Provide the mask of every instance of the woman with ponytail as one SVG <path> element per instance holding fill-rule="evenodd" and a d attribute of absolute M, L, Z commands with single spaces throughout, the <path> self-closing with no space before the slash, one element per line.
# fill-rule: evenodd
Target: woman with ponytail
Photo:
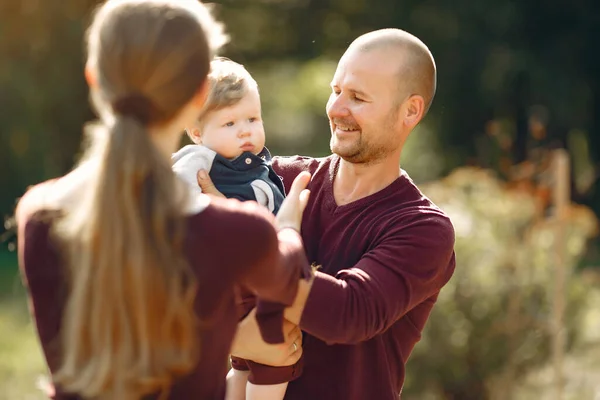
<path fill-rule="evenodd" d="M 206 6 L 194 0 L 109 0 L 98 8 L 88 32 L 86 75 L 93 105 L 101 120 L 87 128 L 91 143 L 78 167 L 65 176 L 35 186 L 22 198 L 16 211 L 19 228 L 19 258 L 41 344 L 45 354 L 56 399 L 224 399 L 228 355 L 237 325 L 235 290 L 238 284 L 250 287 L 260 299 L 292 304 L 300 277 L 310 274 L 298 230 L 307 195 L 308 174 L 298 177 L 276 220 L 268 211 L 254 204 L 194 195 L 172 173 L 169 157 L 177 148 L 182 130 L 196 119 L 206 99 L 209 62 L 226 39 L 221 25 L 214 20 Z M 290 347 L 288 364 L 294 364 L 301 355 L 299 330 L 285 332 L 283 346 Z M 260 316 L 265 330 L 274 328 L 268 314 Z"/>

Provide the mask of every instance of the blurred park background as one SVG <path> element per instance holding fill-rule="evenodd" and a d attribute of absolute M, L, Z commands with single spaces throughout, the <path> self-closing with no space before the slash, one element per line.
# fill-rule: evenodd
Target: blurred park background
<path fill-rule="evenodd" d="M 336 62 L 352 39 L 370 30 L 396 26 L 417 35 L 431 48 L 438 65 L 438 92 L 429 115 L 409 139 L 401 164 L 426 193 L 451 215 L 457 234 L 457 273 L 442 294 L 424 334 L 409 363 L 403 398 L 471 400 L 500 399 L 600 399 L 600 249 L 597 219 L 600 213 L 600 2 L 596 0 L 495 0 L 231 0 L 216 2 L 216 13 L 227 25 L 232 40 L 222 54 L 244 64 L 257 79 L 262 95 L 267 143 L 273 154 L 327 156 L 330 133 L 324 111 Z M 82 124 L 94 118 L 89 108 L 83 76 L 83 35 L 95 0 L 0 0 L 0 213 L 5 219 L 0 255 L 0 400 L 42 399 L 36 384 L 45 372 L 17 270 L 12 214 L 16 201 L 29 185 L 63 174 L 73 166 L 81 149 Z"/>

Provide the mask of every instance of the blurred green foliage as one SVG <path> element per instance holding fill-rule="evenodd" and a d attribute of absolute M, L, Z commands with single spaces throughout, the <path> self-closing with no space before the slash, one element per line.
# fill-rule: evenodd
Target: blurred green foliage
<path fill-rule="evenodd" d="M 574 198 L 600 210 L 600 191 L 598 184 L 600 153 L 600 53 L 594 49 L 599 37 L 600 3 L 593 0 L 560 1 L 548 0 L 541 7 L 537 2 L 442 0 L 432 1 L 356 0 L 223 0 L 214 4 L 219 18 L 226 22 L 233 41 L 224 49 L 224 54 L 244 64 L 257 78 L 263 96 L 268 145 L 275 154 L 327 155 L 329 132 L 324 112 L 329 82 L 337 61 L 351 40 L 366 31 L 387 27 L 403 28 L 422 38 L 432 50 L 438 65 L 438 92 L 424 130 L 413 135 L 403 160 L 404 167 L 417 178 L 430 179 L 446 174 L 455 167 L 472 163 L 489 164 L 499 144 L 494 138 L 482 147 L 481 139 L 489 136 L 490 123 L 500 124 L 505 138 L 504 151 L 511 163 L 525 160 L 529 133 L 527 121 L 532 106 L 540 106 L 547 110 L 547 139 L 568 147 L 572 153 L 579 181 L 574 190 Z M 63 173 L 72 166 L 80 147 L 81 125 L 93 117 L 87 103 L 87 91 L 82 74 L 84 59 L 83 37 L 91 11 L 99 1 L 89 0 L 64 0 L 59 6 L 39 0 L 16 1 L 0 0 L 0 168 L 0 214 L 10 213 L 16 199 L 29 185 Z"/>
<path fill-rule="evenodd" d="M 595 305 L 587 303 L 591 286 L 582 276 L 573 272 L 586 247 L 587 241 L 597 233 L 598 224 L 593 212 L 586 207 L 571 205 L 564 223 L 564 241 L 558 233 L 558 221 L 548 218 L 538 219 L 536 197 L 522 191 L 511 189 L 489 171 L 472 168 L 459 168 L 443 179 L 421 186 L 425 193 L 451 216 L 456 232 L 456 249 L 458 263 L 454 276 L 442 292 L 427 324 L 422 341 L 415 349 L 408 366 L 407 394 L 421 394 L 428 389 L 447 399 L 476 400 L 490 399 L 492 393 L 503 392 L 505 400 L 515 398 L 513 392 L 532 369 L 547 361 L 550 355 L 553 298 L 563 295 L 566 299 L 565 325 L 570 349 L 582 335 L 587 310 Z M 558 293 L 553 289 L 559 251 L 564 251 L 563 264 L 567 270 L 568 279 L 565 291 Z"/>

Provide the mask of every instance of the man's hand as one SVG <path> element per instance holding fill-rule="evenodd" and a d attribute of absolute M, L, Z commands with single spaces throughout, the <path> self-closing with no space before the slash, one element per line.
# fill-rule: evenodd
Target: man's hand
<path fill-rule="evenodd" d="M 203 193 L 214 196 L 219 197 L 226 198 L 215 186 L 208 174 L 207 170 L 199 170 L 197 174 L 197 182 L 201 189 Z"/>
<path fill-rule="evenodd" d="M 287 366 L 295 364 L 300 358 L 302 354 L 302 334 L 299 327 L 288 321 L 284 321 L 283 327 L 285 342 L 280 344 L 273 345 L 265 343 L 262 339 L 255 316 L 255 309 L 250 312 L 248 316 L 238 324 L 238 329 L 232 345 L 231 354 L 234 356 L 270 366 Z"/>

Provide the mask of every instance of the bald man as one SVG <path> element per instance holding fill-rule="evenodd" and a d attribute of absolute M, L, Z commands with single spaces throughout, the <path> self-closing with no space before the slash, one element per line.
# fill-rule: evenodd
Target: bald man
<path fill-rule="evenodd" d="M 405 375 L 405 364 L 423 329 L 441 289 L 450 279 L 455 267 L 453 226 L 447 216 L 419 191 L 405 171 L 399 169 L 403 146 L 410 133 L 427 113 L 436 91 L 436 66 L 430 51 L 417 37 L 397 29 L 386 29 L 367 33 L 354 41 L 341 58 L 331 84 L 331 94 L 326 107 L 331 129 L 331 156 L 319 159 L 298 156 L 274 158 L 273 168 L 283 179 L 287 191 L 300 171 L 309 171 L 312 175 L 310 201 L 304 213 L 302 235 L 309 260 L 319 267 L 312 282 L 302 282 L 295 305 L 286 311 L 286 318 L 299 326 L 304 333 L 302 345 L 305 363 L 302 376 L 289 384 L 285 400 L 397 400 L 401 393 Z M 257 326 L 251 317 L 240 324 L 237 340 L 232 351 L 235 355 L 266 364 L 278 365 L 289 355 L 290 346 L 270 347 L 258 340 Z M 199 182 L 203 188 L 209 188 L 211 183 Z"/>

